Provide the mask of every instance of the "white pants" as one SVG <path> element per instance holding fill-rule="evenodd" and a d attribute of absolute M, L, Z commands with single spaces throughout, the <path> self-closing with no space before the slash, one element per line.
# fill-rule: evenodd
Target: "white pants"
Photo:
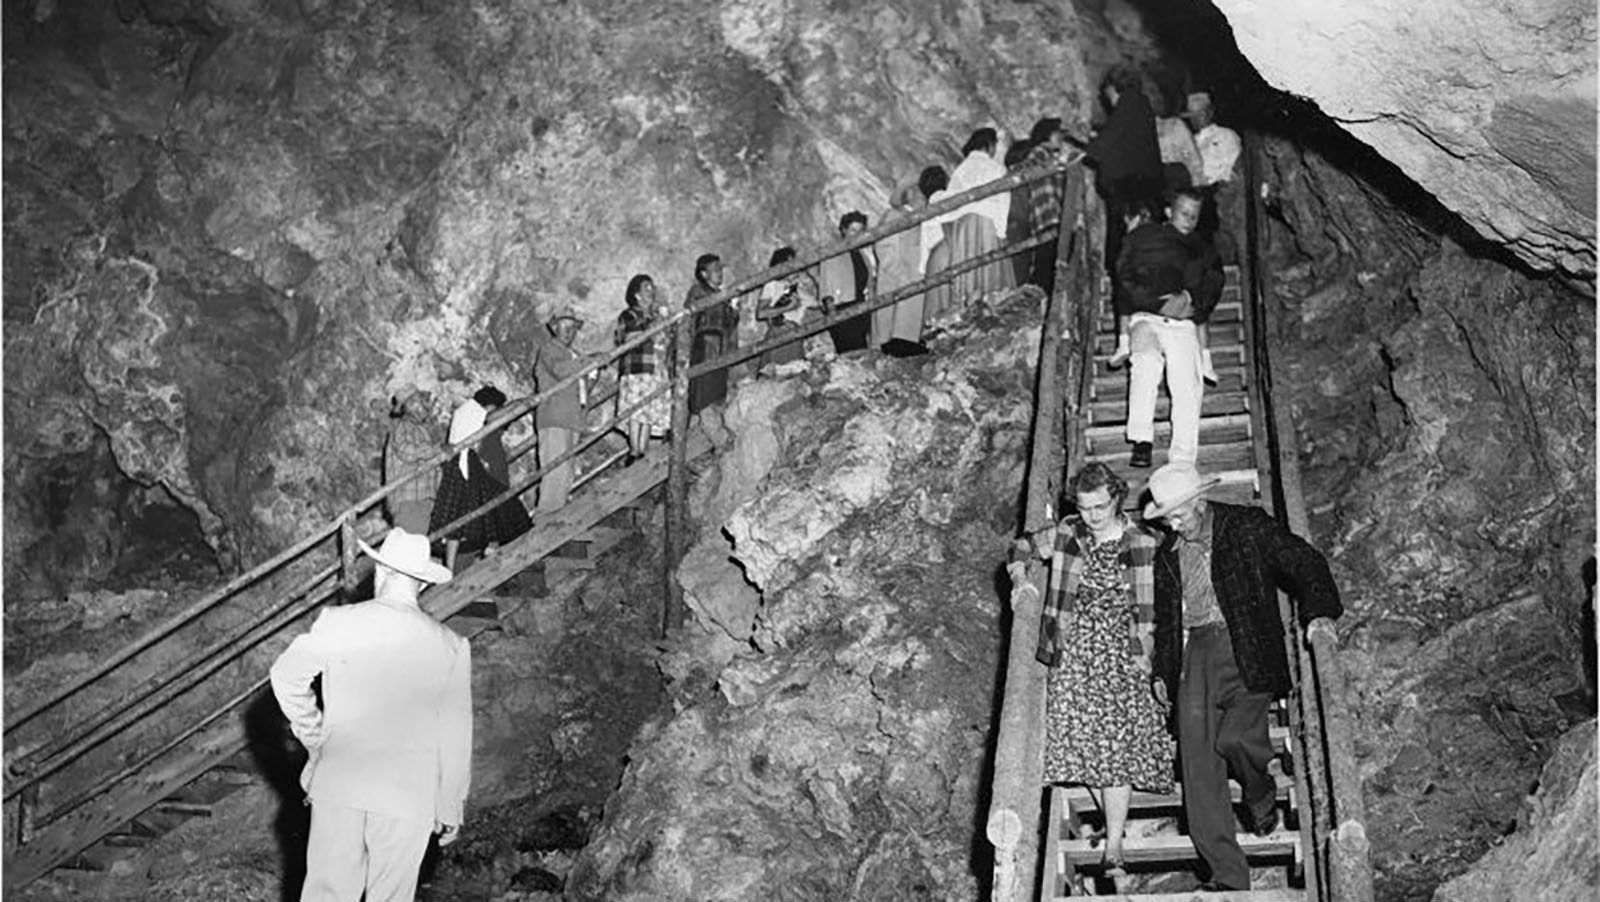
<path fill-rule="evenodd" d="M 1199 424 L 1203 398 L 1203 384 L 1196 325 L 1193 321 L 1172 319 L 1149 313 L 1135 313 L 1130 316 L 1130 386 L 1128 404 L 1127 437 L 1130 442 L 1153 442 L 1157 396 L 1164 370 L 1171 402 L 1171 438 L 1167 462 L 1194 465 L 1197 461 L 1199 442 Z"/>
<path fill-rule="evenodd" d="M 574 476 L 573 460 L 569 459 L 544 475 L 539 484 L 537 510 L 543 512 L 553 512 L 561 510 L 567 503 Z M 537 429 L 539 458 L 541 469 L 551 461 L 570 450 L 576 441 L 577 431 L 559 427 L 547 427 Z"/>
<path fill-rule="evenodd" d="M 359 902 L 364 890 L 366 902 L 414 902 L 420 868 L 432 830 L 432 824 L 389 817 L 358 809 L 330 804 L 313 804 L 306 859 L 306 875 L 300 898 L 301 902 Z"/>

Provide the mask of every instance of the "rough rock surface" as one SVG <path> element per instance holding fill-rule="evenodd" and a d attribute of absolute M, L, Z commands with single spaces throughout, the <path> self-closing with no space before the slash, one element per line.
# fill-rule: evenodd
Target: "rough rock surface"
<path fill-rule="evenodd" d="M 1503 244 L 1533 268 L 1595 277 L 1596 15 L 1594 5 L 1563 0 L 1485 0 L 1396 4 L 1375 0 L 1351 2 L 1215 0 L 1231 24 L 1240 50 L 1273 86 L 1314 100 L 1329 117 L 1394 163 L 1485 236 Z"/>
<path fill-rule="evenodd" d="M 1592 899 L 1600 892 L 1600 857 L 1595 854 L 1594 842 L 1597 833 L 1596 794 L 1596 723 L 1591 720 L 1562 737 L 1542 772 L 1537 790 L 1524 800 L 1517 831 L 1464 874 L 1441 886 L 1434 896 L 1435 902 L 1494 902 L 1534 898 L 1547 902 L 1575 902 Z"/>
<path fill-rule="evenodd" d="M 676 688 L 680 712 L 640 738 L 594 842 L 581 855 L 566 890 L 572 899 L 972 899 L 983 867 L 975 855 L 1000 638 L 995 572 L 1013 529 L 1029 419 L 1031 370 L 1039 336 L 1034 295 L 1021 295 L 997 313 L 983 312 L 919 361 L 871 357 L 838 360 L 810 377 L 771 413 L 780 453 L 751 498 L 730 513 L 723 532 L 709 521 L 701 535 L 715 538 L 761 594 L 753 638 L 701 685 Z"/>
<path fill-rule="evenodd" d="M 1427 231 L 1369 184 L 1333 169 L 1313 151 L 1269 143 L 1265 174 L 1275 191 L 1265 252 L 1272 263 L 1277 385 L 1296 418 L 1305 488 L 1317 544 L 1329 553 L 1349 611 L 1340 624 L 1357 720 L 1356 751 L 1367 785 L 1368 814 L 1380 899 L 1422 899 L 1494 844 L 1517 816 L 1517 806 L 1562 733 L 1593 709 L 1592 652 L 1584 651 L 1588 599 L 1582 573 L 1594 543 L 1594 306 L 1556 279 L 1534 279 L 1494 262 L 1472 257 Z"/>
<path fill-rule="evenodd" d="M 734 278 L 763 266 L 773 247 L 827 242 L 842 211 L 884 212 L 891 189 L 932 161 L 953 165 L 969 129 L 990 121 L 1018 134 L 1047 112 L 1086 122 L 1094 89 L 1079 46 L 1105 47 L 1103 21 L 1082 22 L 1070 4 L 887 2 L 847 9 L 826 1 L 396 4 L 358 0 L 351 3 L 107 4 L 72 2 L 11 5 L 6 17 L 6 588 L 54 589 L 28 550 L 62 531 L 104 559 L 133 545 L 118 522 L 89 516 L 51 525 L 53 473 L 106 438 L 114 465 L 91 507 L 115 507 L 128 482 L 199 519 L 176 529 L 177 539 L 217 550 L 225 567 L 261 559 L 375 487 L 386 397 L 404 382 L 435 390 L 440 418 L 485 380 L 515 395 L 531 391 L 529 365 L 551 311 L 571 306 L 589 319 L 580 348 L 605 348 L 629 277 L 653 272 L 668 303 L 681 300 L 697 253 L 721 252 Z M 105 573 L 86 560 L 72 573 Z"/>

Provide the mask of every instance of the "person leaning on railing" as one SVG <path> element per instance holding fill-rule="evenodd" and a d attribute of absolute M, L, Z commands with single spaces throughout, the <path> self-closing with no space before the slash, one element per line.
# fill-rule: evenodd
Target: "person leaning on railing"
<path fill-rule="evenodd" d="M 1009 571 L 1014 585 L 1029 585 L 1022 557 L 1035 556 L 1051 561 L 1049 595 L 1041 616 L 1038 659 L 1048 666 L 1044 780 L 1049 783 L 1086 785 L 1105 815 L 1104 873 L 1113 878 L 1123 875 L 1123 835 L 1133 787 L 1160 794 L 1172 791 L 1173 743 L 1166 730 L 1164 713 L 1150 687 L 1152 668 L 1156 536 L 1123 514 L 1128 484 L 1104 463 L 1094 462 L 1081 469 L 1068 484 L 1077 510 L 1054 526 L 1018 542 Z"/>
<path fill-rule="evenodd" d="M 585 426 L 584 380 L 580 379 L 541 402 L 536 411 L 539 459 L 542 470 L 570 450 Z M 602 355 L 580 355 L 572 346 L 584 321 L 570 310 L 561 310 L 553 315 L 547 325 L 554 339 L 546 342 L 538 350 L 534 367 L 537 386 L 542 391 L 581 371 Z M 544 513 L 558 511 L 566 505 L 573 481 L 574 464 L 571 458 L 547 471 L 541 479 L 537 508 Z"/>
<path fill-rule="evenodd" d="M 829 315 L 836 311 L 862 305 L 873 295 L 879 262 L 870 247 L 862 247 L 823 260 L 820 268 L 819 291 L 823 312 Z M 867 349 L 870 345 L 870 317 L 866 314 L 834 324 L 828 330 L 836 353 L 844 354 Z M 839 222 L 838 235 L 844 239 L 852 238 L 867 230 L 868 218 L 858 210 L 845 213 Z"/>
<path fill-rule="evenodd" d="M 1153 472 L 1148 487 L 1152 500 L 1143 511 L 1147 523 L 1164 519 L 1171 532 L 1155 550 L 1155 647 L 1152 689 L 1164 699 L 1175 698 L 1186 819 L 1207 890 L 1234 891 L 1250 889 L 1250 869 L 1237 839 L 1228 779 L 1231 773 L 1241 787 L 1241 804 L 1250 815 L 1248 828 L 1259 837 L 1271 836 L 1280 824 L 1276 781 L 1267 768 L 1275 753 L 1268 729 L 1268 710 L 1274 698 L 1286 696 L 1293 688 L 1277 594 L 1280 587 L 1294 596 L 1302 625 L 1318 618 L 1338 618 L 1344 609 L 1325 556 L 1260 508 L 1209 501 L 1206 496 L 1221 480 L 1204 477 L 1191 466 L 1167 465 Z"/>

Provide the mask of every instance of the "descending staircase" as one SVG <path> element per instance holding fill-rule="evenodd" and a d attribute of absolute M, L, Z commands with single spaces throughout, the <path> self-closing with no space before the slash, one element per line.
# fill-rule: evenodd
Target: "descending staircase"
<path fill-rule="evenodd" d="M 107 872 L 187 821 L 211 816 L 216 805 L 237 788 L 262 781 L 247 749 L 252 741 L 245 718 L 226 717 L 199 738 L 180 744 L 95 804 L 86 805 L 46 826 L 5 858 L 4 882 L 19 886 L 56 867 Z M 637 533 L 626 525 L 633 522 L 647 495 L 666 480 L 671 450 L 659 446 L 630 467 L 605 471 L 557 513 L 538 515 L 530 532 L 462 568 L 451 582 L 429 588 L 421 597 L 423 607 L 468 638 L 499 628 L 503 619 L 530 602 L 558 600 L 584 581 L 601 554 Z M 490 592 L 536 564 L 543 567 L 544 591 L 534 596 L 498 599 Z M 693 459 L 709 450 L 709 442 L 697 434 L 688 441 L 687 455 Z M 263 678 L 243 689 L 245 697 L 261 691 L 267 682 Z"/>
<path fill-rule="evenodd" d="M 1208 496 L 1221 501 L 1242 504 L 1261 504 L 1259 463 L 1265 452 L 1254 413 L 1262 403 L 1250 380 L 1250 347 L 1237 267 L 1228 266 L 1222 299 L 1211 317 L 1209 341 L 1219 384 L 1204 389 L 1197 468 L 1208 477 L 1221 477 L 1222 483 Z M 1041 900 L 1121 891 L 1124 887 L 1102 873 L 1104 820 L 1091 794 L 1082 786 L 1049 786 Z M 1107 309 L 1099 317 L 1082 432 L 1089 460 L 1108 463 L 1131 487 L 1127 510 L 1137 519 L 1145 499 L 1140 491 L 1152 470 L 1128 466 L 1131 448 L 1124 435 L 1128 389 L 1128 369 L 1113 370 L 1107 365 L 1116 341 L 1114 319 Z M 1130 875 L 1192 870 L 1196 855 L 1191 840 L 1179 832 L 1182 797 L 1180 785 L 1170 794 L 1133 792 L 1124 842 L 1125 868 Z M 1289 744 L 1292 728 L 1287 707 L 1277 702 L 1270 734 L 1278 756 L 1272 765 L 1281 817 L 1279 829 L 1264 838 L 1242 831 L 1237 838 L 1252 866 L 1285 865 L 1292 880 L 1301 881 L 1305 851 L 1303 823 L 1299 805 L 1303 792 L 1296 787 Z M 1203 894 L 1202 899 L 1306 900 L 1306 890 L 1287 886 L 1246 892 Z M 1170 400 L 1163 389 L 1158 405 L 1153 468 L 1164 464 L 1170 435 Z M 1194 898 L 1194 892 L 1111 895 L 1118 899 L 1174 900 Z M 1240 787 L 1230 780 L 1232 794 L 1237 803 Z"/>

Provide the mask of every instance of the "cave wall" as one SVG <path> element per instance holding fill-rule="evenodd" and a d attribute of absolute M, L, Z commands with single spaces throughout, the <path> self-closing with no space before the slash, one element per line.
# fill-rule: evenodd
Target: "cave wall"
<path fill-rule="evenodd" d="M 1340 624 L 1357 722 L 1356 751 L 1364 778 L 1380 899 L 1424 899 L 1515 829 L 1525 794 L 1563 734 L 1593 714 L 1593 656 L 1583 648 L 1593 621 L 1582 570 L 1594 547 L 1594 305 L 1566 282 L 1470 254 L 1419 223 L 1419 216 L 1378 188 L 1391 174 L 1364 178 L 1336 169 L 1322 154 L 1281 141 L 1266 141 L 1262 177 L 1269 191 L 1267 239 L 1276 385 L 1295 417 L 1305 491 L 1316 543 L 1329 554 L 1348 609 Z"/>
<path fill-rule="evenodd" d="M 569 305 L 590 319 L 579 349 L 604 348 L 628 278 L 652 272 L 670 303 L 683 296 L 696 254 L 720 251 L 735 278 L 764 264 L 773 246 L 830 241 L 839 214 L 854 207 L 879 216 L 893 187 L 933 161 L 952 165 L 969 129 L 988 122 L 1020 134 L 1044 113 L 1086 122 L 1110 33 L 1137 36 L 1137 22 L 1124 8 L 1079 17 L 1070 4 L 884 3 L 848 8 L 825 2 L 426 3 L 100 3 L 68 1 L 8 6 L 5 149 L 7 431 L 19 448 L 100 432 L 129 481 L 162 489 L 199 519 L 192 536 L 217 550 L 224 568 L 257 561 L 376 485 L 386 397 L 404 382 L 434 390 L 440 418 L 485 380 L 515 395 L 533 390 L 528 367 L 552 309 Z M 7 533 L 37 537 L 47 464 L 8 469 Z M 42 585 L 27 560 L 7 556 L 7 586 Z M 117 544 L 113 524 L 81 522 L 87 544 Z"/>
<path fill-rule="evenodd" d="M 1249 0 L 1215 0 L 1227 17 L 1240 50 L 1273 87 L 1309 98 L 1344 129 L 1379 152 L 1485 236 L 1506 247 L 1530 267 L 1592 279 L 1595 273 L 1596 11 L 1593 4 L 1566 0 L 1482 0 L 1398 5 L 1377 0 L 1331 3 L 1312 0 L 1260 3 Z"/>

